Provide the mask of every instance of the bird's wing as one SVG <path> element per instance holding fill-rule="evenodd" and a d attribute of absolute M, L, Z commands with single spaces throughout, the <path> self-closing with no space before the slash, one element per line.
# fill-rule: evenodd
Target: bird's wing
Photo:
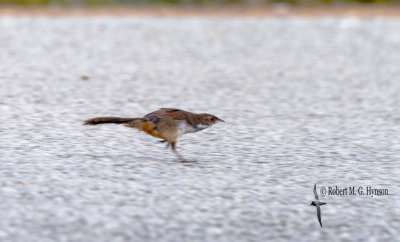
<path fill-rule="evenodd" d="M 316 183 L 314 186 L 314 190 L 313 190 L 315 197 L 316 200 L 319 200 L 318 195 L 316 189 Z"/>
<path fill-rule="evenodd" d="M 321 210 L 319 205 L 315 206 L 317 207 L 317 212 L 318 220 L 320 224 L 321 228 L 322 227 L 321 216 Z"/>
<path fill-rule="evenodd" d="M 172 118 L 176 120 L 184 120 L 186 119 L 189 112 L 184 111 L 182 110 L 170 108 L 162 108 L 158 110 L 148 114 L 143 117 L 146 118 L 154 117 L 161 118 Z"/>

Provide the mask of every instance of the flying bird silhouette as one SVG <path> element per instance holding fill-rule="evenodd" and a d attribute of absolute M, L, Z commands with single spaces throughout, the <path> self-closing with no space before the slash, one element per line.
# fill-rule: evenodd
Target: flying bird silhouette
<path fill-rule="evenodd" d="M 316 189 L 316 185 L 315 183 L 313 191 L 315 196 L 315 200 L 309 205 L 312 206 L 316 206 L 317 210 L 317 214 L 318 220 L 320 224 L 321 227 L 324 227 L 322 226 L 321 217 L 321 210 L 320 206 L 324 205 L 328 204 L 327 203 L 319 201 L 318 195 Z"/>

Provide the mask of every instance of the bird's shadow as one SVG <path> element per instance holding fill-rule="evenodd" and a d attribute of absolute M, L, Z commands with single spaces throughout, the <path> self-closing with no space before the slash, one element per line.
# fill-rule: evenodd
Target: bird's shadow
<path fill-rule="evenodd" d="M 178 160 L 180 159 L 174 158 L 176 159 L 172 159 L 167 163 L 170 163 L 172 165 L 176 165 L 181 167 L 196 168 L 208 168 L 212 166 L 210 162 L 205 160 L 200 160 L 188 159 L 184 161 Z"/>
<path fill-rule="evenodd" d="M 170 162 L 175 163 L 173 164 L 177 164 L 190 165 L 199 164 L 199 161 L 191 159 L 184 159 L 184 160 L 177 158 L 172 159 Z"/>
<path fill-rule="evenodd" d="M 182 159 L 182 160 L 176 157 L 172 157 L 172 159 L 164 159 L 160 157 L 158 158 L 147 156 L 141 156 L 129 154 L 120 154 L 116 155 L 112 154 L 77 154 L 75 155 L 70 155 L 72 159 L 72 157 L 82 157 L 89 158 L 89 160 L 103 160 L 101 159 L 113 160 L 124 161 L 124 163 L 136 163 L 142 161 L 148 160 L 152 160 L 154 162 L 166 162 L 171 164 L 182 165 L 186 166 L 187 167 L 199 167 L 203 166 L 208 163 L 207 161 L 191 159 L 185 159 L 187 158 Z M 65 158 L 67 157 L 62 156 Z"/>

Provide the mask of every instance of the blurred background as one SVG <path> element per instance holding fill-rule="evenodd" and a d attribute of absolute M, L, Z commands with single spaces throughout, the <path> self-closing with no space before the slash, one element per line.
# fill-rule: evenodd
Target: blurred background
<path fill-rule="evenodd" d="M 399 241 L 400 235 L 400 181 L 400 67 L 400 37 L 399 0 L 0 0 L 0 222 L 0 241 L 105 241 L 192 241 Z M 179 163 L 170 151 L 152 137 L 121 126 L 109 125 L 90 127 L 82 125 L 85 119 L 100 116 L 140 117 L 161 107 L 179 108 L 198 113 L 213 113 L 227 122 L 201 132 L 182 136 L 178 145 L 181 154 L 194 163 Z M 318 224 L 315 207 L 310 207 L 314 186 L 368 186 L 389 190 L 389 196 L 327 196 L 320 199 L 327 203 L 322 209 L 323 230 Z"/>
<path fill-rule="evenodd" d="M 179 5 L 188 6 L 195 5 L 210 6 L 217 5 L 217 6 L 224 5 L 248 6 L 275 5 L 300 6 L 329 6 L 363 4 L 374 4 L 378 5 L 387 4 L 399 4 L 400 0 L 0 0 L 0 5 L 9 5 L 32 6 L 117 6 L 128 5 L 132 6 L 143 5 Z"/>

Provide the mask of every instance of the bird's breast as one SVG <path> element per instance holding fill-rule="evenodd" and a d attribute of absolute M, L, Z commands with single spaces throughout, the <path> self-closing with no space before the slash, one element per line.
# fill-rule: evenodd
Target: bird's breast
<path fill-rule="evenodd" d="M 196 128 L 189 124 L 185 121 L 184 121 L 180 122 L 180 123 L 177 128 L 178 134 L 180 136 L 187 133 L 191 133 L 199 131 L 200 130 Z"/>

